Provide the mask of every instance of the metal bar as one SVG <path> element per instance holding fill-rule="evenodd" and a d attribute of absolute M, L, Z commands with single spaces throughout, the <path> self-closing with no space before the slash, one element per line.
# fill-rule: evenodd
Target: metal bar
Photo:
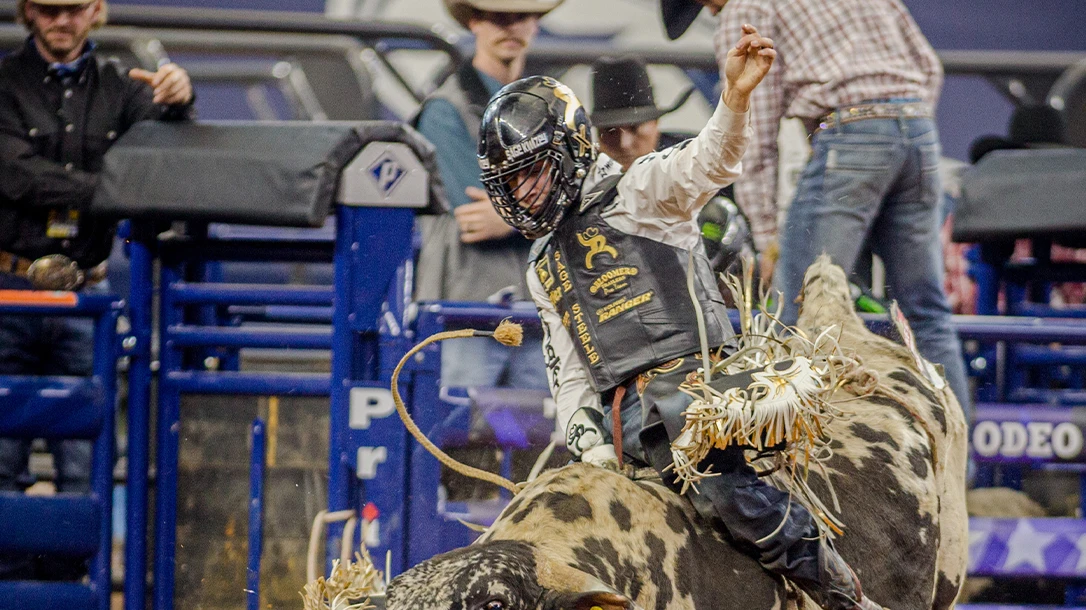
<path fill-rule="evenodd" d="M 119 310 L 124 307 L 124 303 L 115 297 L 108 295 L 90 295 L 66 292 L 19 290 L 0 290 L 0 311 L 6 314 L 24 314 L 46 316 L 62 316 L 91 317 L 115 309 Z"/>
<path fill-rule="evenodd" d="M 110 610 L 112 537 L 113 469 L 115 453 L 115 423 L 118 341 L 116 332 L 119 313 L 118 309 L 111 309 L 98 317 L 95 322 L 94 334 L 93 373 L 96 381 L 103 389 L 104 405 L 99 433 L 94 445 L 92 469 L 92 497 L 100 507 L 98 527 L 98 551 L 91 561 L 89 574 L 93 589 L 97 597 L 98 610 Z"/>
<path fill-rule="evenodd" d="M 331 306 L 295 306 L 291 305 L 253 306 L 239 306 L 228 307 L 228 313 L 233 316 L 239 316 L 243 321 L 258 322 L 285 323 L 304 323 L 331 324 L 333 312 Z"/>
<path fill-rule="evenodd" d="M 1056 390 L 1040 388 L 1029 388 L 1019 387 L 1008 391 L 1008 400 L 1026 403 L 1043 403 L 1049 405 L 1079 405 L 1086 404 L 1086 390 Z"/>
<path fill-rule="evenodd" d="M 261 419 L 255 419 L 251 425 L 252 447 L 250 462 L 250 484 L 249 509 L 247 588 L 247 610 L 259 610 L 260 572 L 263 539 L 264 497 L 264 485 L 266 454 L 266 431 L 264 423 Z"/>
<path fill-rule="evenodd" d="M 1079 346 L 1066 346 L 1055 348 L 1033 345 L 1020 345 L 1015 348 L 1014 359 L 1014 365 L 1019 366 L 1056 365 L 1075 365 L 1079 366 L 1086 365 L 1086 348 Z"/>
<path fill-rule="evenodd" d="M 323 239 L 292 241 L 267 239 L 257 240 L 236 239 L 226 240 L 200 240 L 178 239 L 163 242 L 160 246 L 162 262 L 174 265 L 186 261 L 211 260 L 222 262 L 268 262 L 269 252 L 274 252 L 276 261 L 327 263 L 332 261 L 333 244 Z"/>
<path fill-rule="evenodd" d="M 188 8 L 151 5 L 135 5 L 119 4 L 110 7 L 109 20 L 111 25 L 151 28 L 201 30 L 229 30 L 290 33 L 345 35 L 368 41 L 383 39 L 405 39 L 422 41 L 452 56 L 459 62 L 463 56 L 456 46 L 424 27 L 413 24 L 396 24 L 378 21 L 363 21 L 330 19 L 321 14 L 292 11 L 267 11 L 224 9 L 209 9 L 193 10 Z M 15 14 L 15 2 L 0 2 L 0 19 L 13 22 Z"/>
<path fill-rule="evenodd" d="M 1086 320 L 1077 320 L 1057 318 L 1033 318 L 1005 316 L 954 315 L 951 320 L 962 339 L 1032 343 L 1045 343 L 1056 342 L 1075 345 L 1086 345 Z M 444 317 L 447 324 L 453 322 L 466 325 L 476 323 L 494 323 L 506 317 L 525 326 L 538 327 L 539 322 L 534 310 L 514 308 L 506 309 L 487 305 L 441 302 L 422 305 L 425 311 Z M 889 327 L 887 315 L 861 314 L 862 318 L 869 328 L 877 332 Z M 734 310 L 728 310 L 734 325 L 738 320 L 738 313 Z"/>
<path fill-rule="evenodd" d="M 163 373 L 161 384 L 172 392 L 208 394 L 279 395 L 302 396 L 329 396 L 331 389 L 331 378 L 328 374 L 311 373 L 223 372 L 216 373 L 181 371 L 174 370 Z"/>
<path fill-rule="evenodd" d="M 439 317 L 439 322 L 444 324 L 446 328 L 451 328 L 457 325 L 488 324 L 496 324 L 507 317 L 511 321 L 528 327 L 537 328 L 541 325 L 534 306 L 505 308 L 480 304 L 448 302 L 425 303 L 420 309 L 425 312 Z"/>
<path fill-rule="evenodd" d="M 258 348 L 303 349 L 330 349 L 332 344 L 331 329 L 319 327 L 292 329 L 276 329 L 266 328 L 251 330 L 244 327 L 228 327 L 181 325 L 177 325 L 167 328 L 163 338 L 173 348 L 201 347 Z"/>
<path fill-rule="evenodd" d="M 0 523 L 4 524 L 0 539 L 0 550 L 6 552 L 36 554 L 61 554 L 90 557 L 99 551 L 99 531 L 102 503 L 94 496 L 62 494 L 50 497 L 30 496 L 17 492 L 0 492 Z"/>
<path fill-rule="evenodd" d="M 355 348 L 356 337 L 351 328 L 352 316 L 351 308 L 353 287 L 352 252 L 353 235 L 349 223 L 352 218 L 350 210 L 344 206 L 336 206 L 336 233 L 333 269 L 335 293 L 333 304 L 333 344 L 331 362 L 332 378 L 338 383 L 330 384 L 330 392 L 328 511 L 334 512 L 358 507 L 352 506 L 353 476 L 350 466 L 350 457 L 347 452 L 347 435 L 349 428 L 349 415 L 350 395 L 346 384 L 356 377 Z M 328 566 L 338 556 L 343 534 L 343 526 L 339 523 L 328 523 L 326 555 Z"/>
<path fill-rule="evenodd" d="M 174 603 L 175 569 L 176 565 L 176 533 L 179 437 L 180 433 L 180 386 L 160 382 L 158 390 L 157 449 L 157 468 L 155 538 L 155 563 L 153 589 L 153 609 L 158 610 L 172 610 Z M 163 289 L 160 301 L 160 336 L 166 337 L 168 327 L 182 323 L 181 308 L 175 303 L 169 290 Z M 181 353 L 164 341 L 160 353 L 160 371 L 168 373 L 182 369 Z M 160 286 L 168 287 L 183 277 L 177 268 L 162 261 L 160 275 Z"/>
<path fill-rule="evenodd" d="M 211 283 L 179 282 L 166 288 L 176 303 L 181 304 L 263 305 L 330 306 L 333 295 L 333 288 L 320 286 Z"/>
<path fill-rule="evenodd" d="M 125 610 L 146 610 L 148 489 L 151 382 L 152 296 L 154 282 L 151 246 L 153 239 L 137 238 L 130 243 L 131 303 L 129 314 L 134 344 L 129 350 L 128 431 L 128 456 L 126 480 L 124 603 Z"/>
<path fill-rule="evenodd" d="M 100 437 L 107 408 L 105 396 L 109 390 L 100 377 L 45 377 L 20 375 L 16 376 L 0 376 L 0 400 L 4 400 L 4 408 L 0 413 L 0 436 L 22 438 L 72 439 L 94 439 Z"/>
<path fill-rule="evenodd" d="M 68 610 L 78 610 L 95 608 L 94 597 L 95 593 L 89 585 L 66 582 L 18 581 L 0 581 L 0 600 L 17 602 L 17 605 L 9 606 L 21 610 L 53 610 L 57 608 Z"/>

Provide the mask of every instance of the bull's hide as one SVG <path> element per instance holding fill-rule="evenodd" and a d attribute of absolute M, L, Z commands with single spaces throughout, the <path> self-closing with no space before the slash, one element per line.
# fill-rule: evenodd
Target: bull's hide
<path fill-rule="evenodd" d="M 756 610 L 792 607 L 782 582 L 764 571 L 753 559 L 733 548 L 691 508 L 689 502 L 653 482 L 630 480 L 618 474 L 591 466 L 574 465 L 545 473 L 512 501 L 489 531 L 474 545 L 429 560 L 391 581 L 386 606 L 391 610 L 519 610 L 599 607 L 608 610 L 626 607 L 626 599 L 647 610 L 737 608 Z M 906 404 L 878 396 L 846 402 L 851 418 L 831 424 L 834 453 L 828 468 L 847 529 L 837 546 L 860 576 L 866 593 L 878 602 L 898 610 L 938 610 L 951 607 L 964 577 L 967 545 L 967 519 L 965 509 L 965 422 L 950 389 L 936 390 L 916 368 L 907 349 L 869 333 L 853 312 L 843 272 L 821 260 L 808 271 L 799 326 L 812 332 L 834 323 L 841 329 L 841 345 L 854 350 Z M 812 473 L 811 487 L 828 499 L 823 479 Z"/>

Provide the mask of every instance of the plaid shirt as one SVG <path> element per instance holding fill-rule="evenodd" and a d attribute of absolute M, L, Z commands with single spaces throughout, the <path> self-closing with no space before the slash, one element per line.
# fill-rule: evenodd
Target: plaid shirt
<path fill-rule="evenodd" d="M 755 133 L 744 158 L 744 173 L 734 186 L 738 205 L 749 216 L 758 250 L 766 253 L 777 240 L 777 136 L 781 118 L 799 118 L 809 125 L 835 108 L 870 100 L 893 98 L 918 98 L 935 105 L 944 75 L 938 57 L 900 0 L 731 0 L 721 13 L 721 22 L 714 40 L 722 77 L 727 53 L 741 37 L 741 24 L 752 23 L 762 35 L 773 39 L 779 54 L 773 68 L 751 96 L 751 123 Z"/>

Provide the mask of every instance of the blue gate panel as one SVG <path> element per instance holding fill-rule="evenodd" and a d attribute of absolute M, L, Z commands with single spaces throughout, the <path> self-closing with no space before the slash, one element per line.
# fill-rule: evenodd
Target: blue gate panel
<path fill-rule="evenodd" d="M 169 371 L 163 377 L 164 385 L 180 392 L 188 392 L 201 394 L 230 394 L 308 396 L 322 396 L 330 394 L 331 380 L 327 374 L 311 373 L 278 373 L 274 376 L 259 372 L 214 372 Z"/>
<path fill-rule="evenodd" d="M 65 610 L 90 610 L 96 608 L 95 593 L 91 587 L 83 584 L 55 582 L 17 581 L 0 581 L 0 610 L 54 610 L 61 607 Z"/>
<path fill-rule="evenodd" d="M 0 492 L 0 523 L 5 524 L 0 530 L 0 551 L 70 555 L 88 557 L 98 552 L 100 527 L 102 520 L 102 505 L 97 499 L 83 495 L 60 495 L 49 497 L 28 496 L 17 492 Z"/>
<path fill-rule="evenodd" d="M 0 437 L 31 438 L 76 438 L 91 439 L 97 437 L 101 429 L 105 399 L 104 387 L 97 378 L 6 376 L 0 382 Z"/>

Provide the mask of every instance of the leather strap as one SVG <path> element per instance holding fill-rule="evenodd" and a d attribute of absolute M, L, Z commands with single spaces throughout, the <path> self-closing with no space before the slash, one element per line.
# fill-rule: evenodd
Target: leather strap
<path fill-rule="evenodd" d="M 621 409 L 621 404 L 626 391 L 625 385 L 619 385 L 614 392 L 612 408 L 612 428 L 613 438 L 612 442 L 614 447 L 620 470 L 623 466 L 622 432 Z"/>

